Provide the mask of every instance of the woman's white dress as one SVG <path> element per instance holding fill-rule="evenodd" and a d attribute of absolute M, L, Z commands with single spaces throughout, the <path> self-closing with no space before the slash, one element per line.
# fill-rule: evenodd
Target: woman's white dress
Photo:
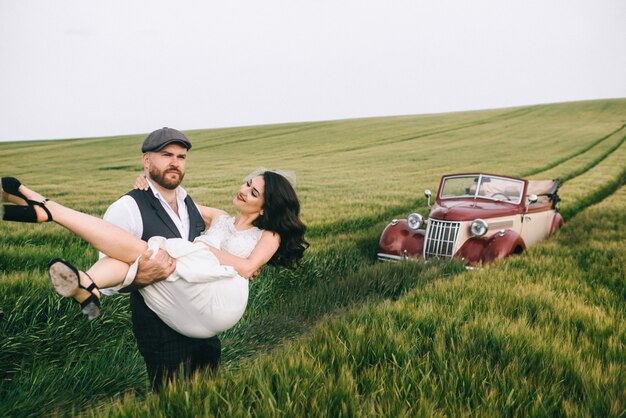
<path fill-rule="evenodd" d="M 255 227 L 239 232 L 234 225 L 234 216 L 222 215 L 214 221 L 208 230 L 192 242 L 177 238 L 167 239 L 160 237 L 153 237 L 147 242 L 151 249 L 164 248 L 176 261 L 176 271 L 165 280 L 140 289 L 146 304 L 152 310 L 171 328 L 184 335 L 195 338 L 208 338 L 234 326 L 242 316 L 246 308 L 248 297 L 248 280 L 242 277 L 230 266 L 221 266 L 217 257 L 207 248 L 207 243 L 236 256 L 247 258 L 260 240 L 263 230 Z M 136 264 L 132 266 L 126 281 L 132 280 L 137 268 Z"/>

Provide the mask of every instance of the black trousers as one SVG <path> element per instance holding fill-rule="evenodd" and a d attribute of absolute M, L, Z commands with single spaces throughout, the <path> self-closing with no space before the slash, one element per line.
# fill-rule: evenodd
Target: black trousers
<path fill-rule="evenodd" d="M 168 327 L 155 313 L 148 308 L 139 292 L 135 289 L 130 296 L 130 302 L 134 335 L 137 341 L 138 348 L 145 361 L 148 375 L 153 390 L 159 392 L 164 381 L 173 377 L 182 369 L 187 379 L 196 371 L 203 368 L 208 368 L 216 372 L 219 365 L 221 354 L 221 343 L 217 336 L 206 339 L 198 339 L 185 336 Z"/>

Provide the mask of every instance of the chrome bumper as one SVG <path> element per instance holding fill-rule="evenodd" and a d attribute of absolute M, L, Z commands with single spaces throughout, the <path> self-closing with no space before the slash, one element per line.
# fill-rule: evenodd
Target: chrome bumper
<path fill-rule="evenodd" d="M 395 255 L 391 255 L 383 253 L 378 253 L 377 256 L 378 260 L 381 261 L 400 261 L 405 259 L 407 258 Z"/>

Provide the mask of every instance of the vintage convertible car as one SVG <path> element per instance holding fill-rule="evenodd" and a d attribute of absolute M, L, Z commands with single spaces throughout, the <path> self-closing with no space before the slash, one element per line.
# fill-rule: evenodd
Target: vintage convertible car
<path fill-rule="evenodd" d="M 431 191 L 425 191 L 430 209 L 429 219 L 424 219 L 420 214 L 414 213 L 402 220 L 394 219 L 384 230 L 380 238 L 378 256 L 379 260 L 398 260 L 410 258 L 443 259 L 454 257 L 462 259 L 470 266 L 482 263 L 488 263 L 510 255 L 522 253 L 526 249 L 554 234 L 564 222 L 558 210 L 558 180 L 529 180 L 490 174 L 455 174 L 442 176 L 435 204 L 431 207 L 430 203 Z"/>

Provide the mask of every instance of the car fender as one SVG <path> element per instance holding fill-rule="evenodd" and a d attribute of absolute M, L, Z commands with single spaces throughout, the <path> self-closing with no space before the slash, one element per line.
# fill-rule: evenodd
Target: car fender
<path fill-rule="evenodd" d="M 409 226 L 405 219 L 392 222 L 384 229 L 379 240 L 379 246 L 378 250 L 379 254 L 391 256 L 396 256 L 401 258 L 409 256 L 413 258 L 422 257 L 423 251 L 425 230 L 412 230 Z"/>
<path fill-rule="evenodd" d="M 563 218 L 560 213 L 557 212 L 553 218 L 550 231 L 550 236 L 554 235 L 560 228 L 563 224 Z"/>
<path fill-rule="evenodd" d="M 502 233 L 498 233 L 488 238 L 471 238 L 467 240 L 457 252 L 456 256 L 462 258 L 472 266 L 480 262 L 485 263 L 489 263 L 499 259 L 513 254 L 520 253 L 526 249 L 524 241 L 518 233 L 512 230 L 506 230 Z"/>

